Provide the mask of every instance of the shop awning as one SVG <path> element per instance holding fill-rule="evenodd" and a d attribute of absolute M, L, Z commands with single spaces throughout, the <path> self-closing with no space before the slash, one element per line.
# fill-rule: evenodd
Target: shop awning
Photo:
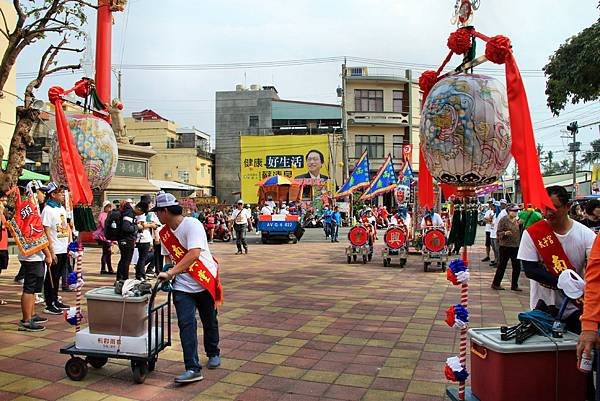
<path fill-rule="evenodd" d="M 49 181 L 50 177 L 46 175 L 38 173 L 26 169 L 22 169 L 22 174 L 19 178 L 19 180 L 26 180 L 28 181 L 32 180 Z M 2 169 L 5 169 L 7 164 L 7 160 L 3 160 L 2 163 Z"/>
<path fill-rule="evenodd" d="M 200 190 L 201 188 L 187 184 L 173 181 L 159 180 L 149 179 L 150 183 L 155 186 L 163 190 L 174 190 L 191 191 Z"/>

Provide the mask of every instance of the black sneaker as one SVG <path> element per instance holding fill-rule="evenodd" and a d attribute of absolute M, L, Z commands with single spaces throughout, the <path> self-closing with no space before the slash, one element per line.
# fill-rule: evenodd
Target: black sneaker
<path fill-rule="evenodd" d="M 31 320 L 36 323 L 45 323 L 49 320 L 47 318 L 39 316 L 40 315 L 34 314 L 36 315 L 33 315 Z"/>
<path fill-rule="evenodd" d="M 19 331 L 24 331 L 35 332 L 44 331 L 45 327 L 37 323 L 33 322 L 33 320 L 28 321 L 30 322 L 24 322 L 22 319 L 19 323 L 18 328 Z"/>
<path fill-rule="evenodd" d="M 490 261 L 490 258 L 487 256 L 485 257 L 481 260 L 483 262 Z"/>
<path fill-rule="evenodd" d="M 62 310 L 53 305 L 50 305 L 45 308 L 43 312 L 47 314 L 57 315 L 61 315 L 63 312 Z"/>
<path fill-rule="evenodd" d="M 69 309 L 70 307 L 70 306 L 65 304 L 60 301 L 55 301 L 54 306 L 58 309 Z"/>

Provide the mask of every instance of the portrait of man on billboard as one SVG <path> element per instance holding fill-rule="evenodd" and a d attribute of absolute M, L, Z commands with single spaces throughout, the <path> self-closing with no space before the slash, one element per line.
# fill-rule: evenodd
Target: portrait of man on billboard
<path fill-rule="evenodd" d="M 320 173 L 321 169 L 325 163 L 325 158 L 322 152 L 315 149 L 311 149 L 306 155 L 306 166 L 309 168 L 307 173 L 296 176 L 295 179 L 315 179 L 328 180 L 329 177 Z"/>

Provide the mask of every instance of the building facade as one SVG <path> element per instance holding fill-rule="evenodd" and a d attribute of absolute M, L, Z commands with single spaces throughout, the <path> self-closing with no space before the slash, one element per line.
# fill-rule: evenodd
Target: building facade
<path fill-rule="evenodd" d="M 344 125 L 346 132 L 348 163 L 350 170 L 366 148 L 368 152 L 372 177 L 388 155 L 392 155 L 397 171 L 401 168 L 403 157 L 403 145 L 413 144 L 412 156 L 410 161 L 414 172 L 419 171 L 419 160 L 418 156 L 419 146 L 420 108 L 422 96 L 417 82 L 412 79 L 410 70 L 405 71 L 403 75 L 394 75 L 388 71 L 382 72 L 365 67 L 347 67 L 343 66 L 343 87 Z"/>
<path fill-rule="evenodd" d="M 241 196 L 242 188 L 242 180 L 250 179 L 248 173 L 243 176 L 242 170 L 251 166 L 242 165 L 242 138 L 257 136 L 314 135 L 328 134 L 328 145 L 330 149 L 327 169 L 332 177 L 341 176 L 341 170 L 335 171 L 338 164 L 341 160 L 341 109 L 340 105 L 287 100 L 281 99 L 275 87 L 253 85 L 247 89 L 238 84 L 235 91 L 224 91 L 216 92 L 216 129 L 215 133 L 216 145 L 215 151 L 216 169 L 215 183 L 217 196 L 221 202 L 232 203 Z M 279 140 L 264 140 L 261 149 L 264 157 L 274 160 L 276 155 L 289 157 L 295 150 L 300 151 L 304 145 L 280 144 Z M 291 166 L 278 170 L 273 168 L 274 172 L 281 171 L 282 175 L 293 170 Z M 252 153 L 259 149 L 245 149 L 245 153 Z M 304 158 L 305 154 L 298 154 Z"/>
<path fill-rule="evenodd" d="M 4 151 L 4 159 L 8 159 L 8 153 L 16 122 L 16 108 L 17 104 L 16 91 L 16 68 L 13 68 L 4 87 L 4 92 L 0 97 L 0 145 Z M 9 29 L 13 29 L 17 18 L 15 9 L 12 3 L 5 0 L 0 0 L 0 5 L 4 18 L 4 22 L 8 24 Z M 6 36 L 0 35 L 0 53 L 4 54 L 8 44 Z"/>
<path fill-rule="evenodd" d="M 197 192 L 197 196 L 211 196 L 214 192 L 214 155 L 211 150 L 210 141 L 210 135 L 194 128 L 178 128 L 176 123 L 160 116 L 152 110 L 145 110 L 137 113 L 132 113 L 132 117 L 125 119 L 128 134 L 136 145 L 147 146 L 151 147 L 156 153 L 150 160 L 150 171 L 149 178 L 154 180 L 171 181 L 183 183 L 199 188 Z"/>

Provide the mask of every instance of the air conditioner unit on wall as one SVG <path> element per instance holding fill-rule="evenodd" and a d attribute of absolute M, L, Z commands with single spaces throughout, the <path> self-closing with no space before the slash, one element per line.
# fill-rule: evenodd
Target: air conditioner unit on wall
<path fill-rule="evenodd" d="M 346 76 L 353 77 L 369 76 L 368 75 L 368 68 L 366 67 L 347 67 L 346 70 Z"/>

